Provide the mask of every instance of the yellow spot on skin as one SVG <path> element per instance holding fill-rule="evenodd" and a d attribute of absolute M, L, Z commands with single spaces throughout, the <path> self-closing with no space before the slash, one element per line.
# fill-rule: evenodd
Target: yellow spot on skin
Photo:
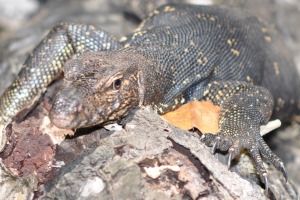
<path fill-rule="evenodd" d="M 124 36 L 125 37 L 121 37 L 119 41 L 122 42 L 127 40 L 128 38 Z"/>
<path fill-rule="evenodd" d="M 195 46 L 195 44 L 193 40 L 190 40 L 189 43 L 191 46 Z"/>
<path fill-rule="evenodd" d="M 152 36 L 156 38 L 157 37 L 156 34 L 152 34 Z"/>
<path fill-rule="evenodd" d="M 176 10 L 176 8 L 170 6 L 166 6 L 164 9 L 164 12 L 170 12 Z"/>
<path fill-rule="evenodd" d="M 228 39 L 227 42 L 230 46 L 232 46 L 236 44 L 236 43 L 234 39 Z"/>
<path fill-rule="evenodd" d="M 141 31 L 144 26 L 144 25 L 146 22 L 146 20 L 143 20 L 137 28 L 137 30 L 136 28 L 134 32 L 139 31 Z M 149 14 L 152 15 L 153 15 L 153 13 Z"/>
<path fill-rule="evenodd" d="M 205 97 L 208 93 L 209 95 L 209 90 L 205 90 L 203 94 Z"/>
<path fill-rule="evenodd" d="M 178 99 L 175 99 L 174 101 L 176 106 L 178 103 Z"/>
<path fill-rule="evenodd" d="M 159 10 L 154 10 L 153 13 L 155 14 L 159 14 L 160 13 Z"/>
<path fill-rule="evenodd" d="M 203 66 L 205 66 L 208 62 L 208 61 L 207 57 L 204 57 L 203 62 Z"/>
<path fill-rule="evenodd" d="M 167 108 L 169 106 L 166 104 L 160 103 L 161 106 Z"/>
<path fill-rule="evenodd" d="M 180 102 L 182 105 L 185 101 L 185 99 L 183 97 Z"/>
<path fill-rule="evenodd" d="M 132 36 L 133 41 L 137 36 L 142 36 L 146 33 L 148 32 L 146 31 L 139 31 L 135 32 Z"/>
<path fill-rule="evenodd" d="M 202 59 L 198 59 L 197 61 L 198 63 L 203 65 L 204 67 L 206 65 L 208 61 L 207 57 L 204 57 L 202 61 Z"/>
<path fill-rule="evenodd" d="M 268 32 L 267 31 L 267 28 L 265 27 L 264 27 L 260 30 L 264 33 Z"/>
<path fill-rule="evenodd" d="M 214 15 L 212 15 L 201 13 L 199 13 L 194 16 L 201 20 L 207 20 L 208 19 L 212 21 L 216 21 L 218 17 Z"/>
<path fill-rule="evenodd" d="M 183 81 L 183 83 L 185 86 L 188 82 L 188 79 L 187 79 Z"/>
<path fill-rule="evenodd" d="M 252 80 L 250 76 L 246 76 L 246 80 L 249 82 L 252 82 Z"/>
<path fill-rule="evenodd" d="M 273 64 L 276 76 L 277 75 L 279 75 L 280 74 L 279 67 L 277 62 L 274 62 Z"/>
<path fill-rule="evenodd" d="M 227 43 L 231 46 L 232 46 L 232 42 L 229 38 L 227 41 Z"/>
<path fill-rule="evenodd" d="M 186 47 L 184 50 L 185 53 L 188 53 L 189 51 Z"/>
<path fill-rule="evenodd" d="M 214 21 L 218 18 L 215 16 L 211 16 L 210 19 L 212 21 Z"/>
<path fill-rule="evenodd" d="M 239 56 L 240 54 L 240 52 L 238 50 L 231 48 L 231 51 L 234 55 Z"/>
<path fill-rule="evenodd" d="M 271 42 L 271 40 L 272 40 L 270 36 L 264 36 L 264 38 L 267 42 Z"/>
<path fill-rule="evenodd" d="M 204 55 L 202 52 L 198 52 L 198 56 L 201 57 L 197 59 L 197 61 L 198 63 L 203 65 L 204 67 L 208 62 L 208 58 L 205 56 Z"/>
<path fill-rule="evenodd" d="M 158 109 L 161 114 L 163 112 L 162 108 L 160 108 Z"/>

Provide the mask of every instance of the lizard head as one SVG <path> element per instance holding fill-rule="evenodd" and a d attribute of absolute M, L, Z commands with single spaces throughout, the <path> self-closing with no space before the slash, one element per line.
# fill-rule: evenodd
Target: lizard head
<path fill-rule="evenodd" d="M 126 53 L 119 51 L 114 52 L 109 52 L 87 53 L 66 63 L 64 67 L 64 80 L 60 90 L 56 96 L 50 114 L 50 118 L 53 124 L 60 128 L 73 129 L 111 122 L 115 122 L 126 115 L 131 109 L 138 107 L 141 102 L 141 90 L 138 66 L 141 62 Z"/>

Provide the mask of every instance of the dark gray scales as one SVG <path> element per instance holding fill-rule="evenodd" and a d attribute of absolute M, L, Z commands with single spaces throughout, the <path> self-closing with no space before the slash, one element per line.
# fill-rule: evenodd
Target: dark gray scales
<path fill-rule="evenodd" d="M 0 112 L 3 118 L 9 119 L 25 108 L 32 104 L 51 81 L 64 69 L 64 82 L 56 97 L 50 116 L 52 123 L 61 128 L 77 128 L 119 121 L 133 110 L 143 105 L 151 105 L 160 114 L 173 110 L 183 104 L 193 100 L 208 100 L 221 107 L 219 126 L 220 132 L 216 135 L 206 134 L 203 140 L 206 144 L 213 146 L 213 150 L 229 151 L 228 164 L 244 148 L 248 150 L 263 181 L 267 184 L 267 172 L 263 166 L 262 157 L 270 162 L 286 176 L 285 169 L 281 160 L 266 145 L 259 133 L 260 126 L 267 123 L 272 116 L 288 122 L 299 109 L 299 76 L 294 66 L 279 49 L 272 46 L 272 41 L 276 39 L 264 24 L 258 21 L 256 17 L 237 10 L 223 7 L 209 6 L 170 5 L 160 7 L 154 11 L 144 20 L 136 31 L 118 41 L 112 36 L 100 29 L 90 26 L 63 23 L 57 26 L 34 51 L 25 64 L 16 81 L 2 96 L 0 102 Z M 36 84 L 37 79 L 40 83 Z"/>

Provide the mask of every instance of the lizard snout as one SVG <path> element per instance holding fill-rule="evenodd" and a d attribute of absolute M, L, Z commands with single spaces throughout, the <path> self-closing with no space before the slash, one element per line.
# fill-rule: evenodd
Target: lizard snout
<path fill-rule="evenodd" d="M 50 119 L 52 123 L 56 126 L 60 128 L 73 129 L 79 127 L 82 120 L 81 114 L 83 109 L 82 99 L 79 91 L 74 87 L 67 87 L 69 88 L 64 88 L 60 90 L 55 99 L 52 108 L 50 112 Z"/>

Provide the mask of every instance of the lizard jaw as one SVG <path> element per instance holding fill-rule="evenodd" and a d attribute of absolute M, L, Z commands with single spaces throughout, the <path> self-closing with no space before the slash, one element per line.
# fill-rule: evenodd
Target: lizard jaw
<path fill-rule="evenodd" d="M 56 127 L 66 129 L 74 129 L 79 126 L 79 125 L 78 121 L 74 120 L 76 118 L 72 115 L 73 116 L 68 116 L 58 115 L 50 114 L 50 117 L 51 121 Z"/>
<path fill-rule="evenodd" d="M 70 113 L 66 112 L 58 112 L 61 110 L 57 109 L 51 109 L 49 116 L 52 123 L 59 128 L 68 129 L 75 129 L 83 126 L 84 123 L 86 123 L 86 117 L 84 117 L 84 113 L 77 110 L 74 110 L 76 111 Z"/>

